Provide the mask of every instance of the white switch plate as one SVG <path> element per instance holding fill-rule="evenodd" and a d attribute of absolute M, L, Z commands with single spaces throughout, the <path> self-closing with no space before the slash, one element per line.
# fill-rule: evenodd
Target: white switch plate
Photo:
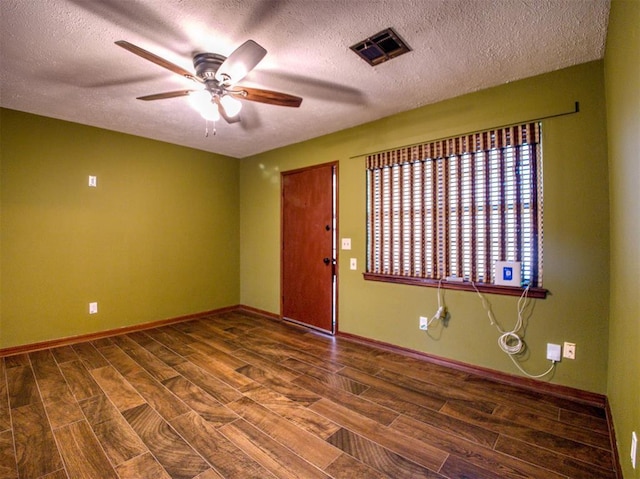
<path fill-rule="evenodd" d="M 98 311 L 98 303 L 96 302 L 92 302 L 90 303 L 89 304 L 89 314 L 96 314 Z"/>
<path fill-rule="evenodd" d="M 635 469 L 636 468 L 637 448 L 637 436 L 635 431 L 632 432 L 631 449 L 631 453 L 630 451 L 632 467 Z"/>
<path fill-rule="evenodd" d="M 552 361 L 559 362 L 561 359 L 561 347 L 559 344 L 547 343 L 547 359 Z"/>
<path fill-rule="evenodd" d="M 97 177 L 95 176 L 89 176 L 88 185 L 90 187 L 97 187 Z"/>
<path fill-rule="evenodd" d="M 357 270 L 357 259 L 355 258 L 351 258 L 350 261 L 350 269 L 353 270 Z"/>
<path fill-rule="evenodd" d="M 341 244 L 342 250 L 351 250 L 351 239 L 349 238 L 342 238 L 342 240 Z"/>

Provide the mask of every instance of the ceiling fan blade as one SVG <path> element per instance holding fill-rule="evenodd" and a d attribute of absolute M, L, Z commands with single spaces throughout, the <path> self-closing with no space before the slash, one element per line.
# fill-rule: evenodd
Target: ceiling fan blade
<path fill-rule="evenodd" d="M 244 87 L 237 87 L 226 91 L 230 93 L 246 100 L 264 103 L 281 106 L 292 107 L 298 107 L 301 105 L 303 98 L 279 92 L 254 88 Z"/>
<path fill-rule="evenodd" d="M 136 98 L 136 99 L 145 101 L 158 100 L 178 97 L 187 96 L 194 90 L 178 90 L 180 91 L 175 91 L 156 94 L 148 95 Z"/>
<path fill-rule="evenodd" d="M 236 123 L 240 121 L 240 117 L 239 114 L 236 115 L 232 117 L 228 115 L 218 96 L 215 96 L 214 99 L 215 103 L 217 104 L 220 115 L 227 123 L 231 124 Z"/>
<path fill-rule="evenodd" d="M 219 82 L 228 85 L 235 84 L 243 78 L 263 59 L 267 52 L 264 48 L 252 40 L 247 41 L 234 50 L 220 66 L 216 72 L 215 77 Z"/>
<path fill-rule="evenodd" d="M 195 81 L 199 81 L 193 73 L 158 56 L 133 44 L 123 40 L 115 41 L 115 44 L 131 52 L 168 70 Z"/>

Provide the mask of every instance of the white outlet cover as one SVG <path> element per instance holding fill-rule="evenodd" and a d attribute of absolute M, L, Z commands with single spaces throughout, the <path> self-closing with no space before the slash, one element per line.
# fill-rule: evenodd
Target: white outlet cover
<path fill-rule="evenodd" d="M 357 259 L 355 258 L 350 258 L 350 269 L 353 270 L 357 270 Z"/>
<path fill-rule="evenodd" d="M 97 187 L 97 177 L 95 176 L 89 176 L 88 185 L 90 187 Z"/>
<path fill-rule="evenodd" d="M 96 314 L 98 311 L 98 303 L 96 302 L 92 302 L 90 303 L 89 304 L 89 314 Z"/>
<path fill-rule="evenodd" d="M 351 250 L 351 238 L 342 238 L 341 245 L 342 250 Z"/>
<path fill-rule="evenodd" d="M 563 358 L 571 359 L 575 359 L 576 351 L 576 344 L 574 343 L 564 342 L 563 351 Z"/>
<path fill-rule="evenodd" d="M 423 316 L 419 317 L 419 329 L 423 330 L 427 330 L 428 328 L 428 323 L 429 319 L 426 317 L 421 317 Z"/>
<path fill-rule="evenodd" d="M 635 431 L 633 431 L 632 434 L 631 447 L 631 451 L 630 453 L 632 466 L 635 470 L 636 466 L 637 452 L 637 436 Z"/>

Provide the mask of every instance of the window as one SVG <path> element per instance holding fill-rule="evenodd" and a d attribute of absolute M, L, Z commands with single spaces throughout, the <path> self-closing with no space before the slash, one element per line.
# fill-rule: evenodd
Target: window
<path fill-rule="evenodd" d="M 494 266 L 496 261 L 521 261 L 522 282 L 533 290 L 542 289 L 542 163 L 540 143 L 541 127 L 540 123 L 530 123 L 451 138 L 375 154 L 367 157 L 367 279 L 430 285 L 452 277 L 462 278 L 477 285 L 511 294 L 521 294 L 517 289 L 494 286 Z M 467 289 L 464 283 L 449 280 L 445 286 Z"/>

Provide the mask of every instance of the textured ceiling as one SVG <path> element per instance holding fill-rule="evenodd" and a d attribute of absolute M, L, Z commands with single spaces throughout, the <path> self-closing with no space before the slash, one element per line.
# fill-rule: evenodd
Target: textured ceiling
<path fill-rule="evenodd" d="M 610 0 L 78 0 L 0 0 L 0 104 L 4 107 L 114 130 L 240 158 L 318 136 L 470 92 L 603 57 Z M 247 39 L 252 39 L 268 50 L 266 58 L 239 84 L 289 93 L 305 98 L 299 109 L 245 102 L 239 124 L 216 123 L 217 134 L 205 138 L 205 122 L 183 97 L 145 103 L 135 97 L 192 87 L 193 83 L 114 45 L 115 40 L 127 40 L 191 71 L 193 53 L 206 51 L 228 55 Z M 371 68 L 348 47 L 388 27 L 393 27 L 413 50 L 387 63 Z"/>

